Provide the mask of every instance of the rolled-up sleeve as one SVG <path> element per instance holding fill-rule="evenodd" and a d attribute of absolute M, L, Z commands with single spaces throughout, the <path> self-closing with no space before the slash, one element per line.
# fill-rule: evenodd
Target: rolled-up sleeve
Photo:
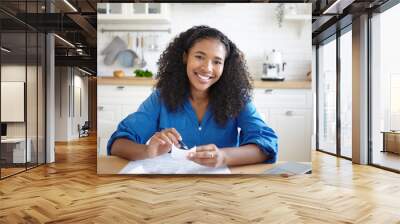
<path fill-rule="evenodd" d="M 157 131 L 158 127 L 158 122 L 160 111 L 161 106 L 158 92 L 155 91 L 141 104 L 137 111 L 131 114 L 121 121 L 118 126 L 116 131 L 112 134 L 108 142 L 107 147 L 107 154 L 111 156 L 111 147 L 115 140 L 121 138 L 125 138 L 130 140 L 139 144 L 145 144 L 148 139 Z"/>
<path fill-rule="evenodd" d="M 238 117 L 238 125 L 241 129 L 240 133 L 239 144 L 240 146 L 248 144 L 256 144 L 260 149 L 264 153 L 268 156 L 268 159 L 264 162 L 268 163 L 272 163 L 276 162 L 278 150 L 278 138 L 274 130 L 267 126 L 263 120 L 262 120 L 253 103 L 249 102 L 240 113 Z"/>

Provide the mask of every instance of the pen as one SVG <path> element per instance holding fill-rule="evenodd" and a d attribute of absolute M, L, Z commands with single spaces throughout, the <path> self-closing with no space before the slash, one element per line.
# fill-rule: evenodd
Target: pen
<path fill-rule="evenodd" d="M 189 150 L 189 147 L 185 144 L 184 144 L 182 140 L 178 140 L 179 145 L 180 143 L 180 148 L 182 149 Z"/>

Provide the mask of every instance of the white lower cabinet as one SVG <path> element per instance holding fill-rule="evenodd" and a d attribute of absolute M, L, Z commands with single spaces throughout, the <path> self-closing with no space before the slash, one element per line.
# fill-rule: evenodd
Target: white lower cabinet
<path fill-rule="evenodd" d="M 278 142 L 279 146 L 278 160 L 283 161 L 294 161 L 311 162 L 311 157 L 312 118 L 312 94 L 310 89 L 289 90 L 275 89 L 271 90 L 259 89 L 255 89 L 254 93 L 254 103 L 258 111 L 265 122 L 275 130 L 279 138 Z M 151 86 L 113 85 L 98 85 L 98 145 L 98 151 L 99 155 L 105 155 L 107 142 L 121 120 L 130 114 L 136 111 L 140 105 L 152 92 Z"/>
<path fill-rule="evenodd" d="M 254 103 L 260 115 L 269 126 L 274 129 L 278 136 L 278 144 L 279 148 L 278 153 L 278 161 L 285 161 L 311 162 L 311 150 L 312 128 L 312 95 L 311 90 L 271 90 L 255 89 Z"/>
<path fill-rule="evenodd" d="M 130 114 L 136 111 L 142 102 L 152 93 L 151 86 L 140 86 L 118 85 L 98 85 L 98 95 L 97 124 L 98 130 L 97 134 L 98 152 L 99 155 L 106 155 L 106 147 L 108 140 L 113 132 L 115 131 L 120 121 Z"/>
<path fill-rule="evenodd" d="M 311 116 L 311 110 L 301 109 L 271 109 L 271 115 L 269 119 L 272 127 L 276 132 L 279 138 L 278 142 L 279 146 L 278 161 L 292 161 L 309 162 L 311 157 L 311 129 L 312 123 Z"/>

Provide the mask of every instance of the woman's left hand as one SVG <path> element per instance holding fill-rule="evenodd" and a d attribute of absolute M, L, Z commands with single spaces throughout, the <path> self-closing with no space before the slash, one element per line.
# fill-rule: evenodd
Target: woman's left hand
<path fill-rule="evenodd" d="M 226 165 L 225 153 L 221 150 L 215 145 L 213 144 L 208 144 L 210 145 L 205 145 L 196 147 L 196 151 L 194 152 L 190 152 L 188 155 L 188 159 L 201 165 L 207 166 L 210 167 L 219 167 L 225 165 Z"/>

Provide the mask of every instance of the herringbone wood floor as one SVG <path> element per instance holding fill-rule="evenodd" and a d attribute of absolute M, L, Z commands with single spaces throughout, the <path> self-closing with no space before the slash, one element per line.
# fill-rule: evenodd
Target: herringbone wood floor
<path fill-rule="evenodd" d="M 400 175 L 368 166 L 353 165 L 350 161 L 340 159 L 321 153 L 313 152 L 313 174 L 292 177 L 252 176 L 97 176 L 96 171 L 96 145 L 95 138 L 91 137 L 67 144 L 56 144 L 56 163 L 40 167 L 4 180 L 0 181 L 0 223 L 178 223 L 374 223 L 400 223 Z"/>

